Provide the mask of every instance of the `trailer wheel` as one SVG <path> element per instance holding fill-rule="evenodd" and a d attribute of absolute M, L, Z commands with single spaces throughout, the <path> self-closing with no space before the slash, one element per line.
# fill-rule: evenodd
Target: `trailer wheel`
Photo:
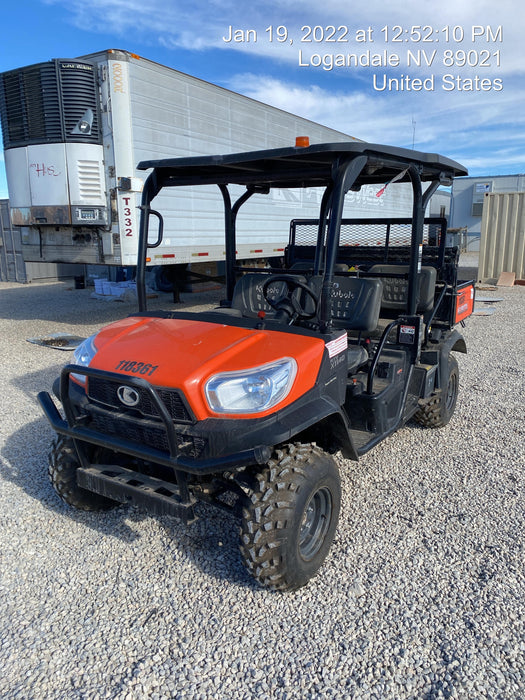
<path fill-rule="evenodd" d="M 341 492 L 339 472 L 334 459 L 314 444 L 296 444 L 286 446 L 276 451 L 275 455 L 261 471 L 255 475 L 256 483 L 243 509 L 240 537 L 240 549 L 244 564 L 260 584 L 275 590 L 287 591 L 294 590 L 306 584 L 317 572 L 327 555 L 333 540 L 340 512 Z"/>
<path fill-rule="evenodd" d="M 117 502 L 86 490 L 78 486 L 76 480 L 76 470 L 80 465 L 73 442 L 70 438 L 63 436 L 58 436 L 52 443 L 49 455 L 48 473 L 52 484 L 61 499 L 69 505 L 81 510 L 90 511 L 107 510 L 117 506 Z"/>
<path fill-rule="evenodd" d="M 459 383 L 459 370 L 456 358 L 450 355 L 448 359 L 448 366 L 449 370 L 447 384 L 444 388 L 433 393 L 429 401 L 424 405 L 420 407 L 414 416 L 415 420 L 420 424 L 426 427 L 433 428 L 437 428 L 445 426 L 450 420 L 455 410 L 458 395 Z"/>

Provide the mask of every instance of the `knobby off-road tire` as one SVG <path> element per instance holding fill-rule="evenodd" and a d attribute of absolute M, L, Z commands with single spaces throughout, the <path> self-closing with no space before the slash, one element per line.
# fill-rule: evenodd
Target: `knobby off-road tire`
<path fill-rule="evenodd" d="M 318 447 L 311 444 L 295 444 L 278 449 L 271 460 L 255 477 L 256 482 L 243 510 L 240 534 L 240 549 L 245 566 L 259 583 L 266 587 L 283 591 L 294 590 L 306 584 L 317 572 L 327 555 L 334 537 L 340 511 L 341 491 L 339 472 L 334 459 Z"/>
<path fill-rule="evenodd" d="M 52 484 L 61 499 L 69 505 L 81 510 L 90 511 L 107 510 L 119 506 L 117 502 L 86 490 L 77 485 L 76 476 L 77 469 L 80 465 L 73 442 L 70 438 L 63 436 L 58 436 L 52 443 L 49 455 L 48 473 Z"/>
<path fill-rule="evenodd" d="M 424 405 L 420 407 L 414 416 L 415 420 L 420 424 L 426 427 L 433 428 L 437 428 L 445 426 L 450 420 L 455 410 L 458 395 L 459 383 L 459 370 L 457 361 L 455 357 L 449 356 L 448 363 L 449 371 L 447 384 L 444 388 L 433 393 L 429 401 Z"/>

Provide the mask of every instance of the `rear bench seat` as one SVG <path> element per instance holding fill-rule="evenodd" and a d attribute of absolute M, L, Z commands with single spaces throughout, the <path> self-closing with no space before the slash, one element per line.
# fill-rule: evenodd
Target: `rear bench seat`
<path fill-rule="evenodd" d="M 383 275 L 381 278 L 383 290 L 382 294 L 381 309 L 390 312 L 402 312 L 406 310 L 408 295 L 408 280 L 396 277 L 389 277 L 389 275 L 408 274 L 409 270 L 409 265 L 376 264 L 369 268 L 368 272 Z M 432 310 L 434 305 L 435 291 L 437 272 L 435 268 L 430 266 L 423 266 L 421 269 L 418 293 L 418 301 L 416 313 L 423 314 Z"/>

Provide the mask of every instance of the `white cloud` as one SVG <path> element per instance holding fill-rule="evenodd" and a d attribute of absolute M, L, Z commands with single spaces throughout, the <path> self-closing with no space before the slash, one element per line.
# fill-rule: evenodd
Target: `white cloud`
<path fill-rule="evenodd" d="M 315 0 L 270 0 L 247 3 L 230 0 L 193 1 L 139 0 L 43 0 L 61 6 L 78 28 L 127 39 L 131 37 L 172 50 L 177 49 L 202 52 L 205 79 L 214 73 L 207 49 L 222 49 L 237 72 L 245 54 L 264 60 L 264 76 L 235 75 L 226 81 L 226 87 L 367 140 L 411 146 L 415 128 L 415 147 L 424 150 L 438 150 L 461 161 L 492 163 L 508 167 L 525 163 L 523 103 L 523 34 L 525 15 L 517 10 L 515 0 L 442 0 L 438 3 L 409 0 L 399 3 L 370 0 L 362 4 L 339 0 L 320 3 Z M 401 66 L 377 70 L 392 77 L 408 74 L 423 77 L 434 74 L 437 85 L 444 71 L 462 78 L 473 77 L 504 80 L 503 91 L 476 92 L 446 91 L 437 86 L 432 92 L 373 91 L 371 68 L 341 68 L 326 72 L 319 68 L 298 66 L 298 48 L 302 48 L 305 60 L 314 53 L 341 54 L 385 51 L 401 55 Z M 349 42 L 300 42 L 307 34 L 305 27 L 347 26 Z M 257 41 L 224 43 L 223 38 L 231 27 L 257 30 Z M 407 70 L 406 51 L 425 51 L 425 57 L 437 52 L 432 68 L 412 66 Z M 465 51 L 473 66 L 444 66 L 444 51 Z M 356 42 L 356 30 L 374 30 L 363 43 Z M 277 26 L 288 28 L 286 42 L 278 42 Z M 483 39 L 472 42 L 473 28 L 484 33 Z M 389 42 L 385 45 L 383 27 L 388 27 Z M 273 43 L 265 29 L 273 27 Z M 400 33 L 394 26 L 398 25 L 408 31 Z M 487 51 L 489 66 L 479 65 L 487 58 Z"/>
<path fill-rule="evenodd" d="M 445 0 L 435 3 L 407 0 L 403 3 L 386 3 L 382 0 L 369 0 L 365 3 L 349 3 L 345 0 L 333 0 L 323 3 L 312 0 L 298 2 L 269 0 L 265 2 L 238 3 L 231 0 L 196 0 L 189 2 L 158 0 L 96 0 L 86 3 L 82 0 L 44 0 L 49 4 L 61 4 L 72 16 L 72 20 L 79 28 L 126 37 L 135 36 L 157 41 L 165 47 L 198 50 L 217 48 L 235 50 L 294 64 L 298 63 L 298 49 L 302 48 L 305 58 L 315 51 L 335 53 L 361 52 L 367 49 L 377 52 L 387 49 L 392 53 L 400 52 L 404 56 L 406 49 L 431 51 L 437 49 L 440 63 L 444 48 L 466 50 L 473 48 L 477 50 L 501 51 L 498 73 L 502 75 L 522 71 L 522 39 L 523 19 L 512 0 L 478 0 L 474 3 L 463 0 Z M 301 38 L 307 38 L 307 30 L 301 31 L 303 26 L 322 27 L 348 27 L 347 42 L 301 42 Z M 224 43 L 223 37 L 228 34 L 230 25 L 245 32 L 249 29 L 257 30 L 257 41 Z M 372 42 L 356 43 L 356 30 L 373 28 Z M 279 43 L 276 30 L 279 25 L 288 29 L 287 41 Z M 485 35 L 472 42 L 473 27 Z M 389 27 L 389 42 L 385 45 L 383 27 Z M 401 34 L 393 29 L 398 25 L 408 31 Z M 273 43 L 266 28 L 273 26 Z M 337 30 L 332 39 L 342 36 Z"/>
<path fill-rule="evenodd" d="M 525 114 L 515 109 L 515 103 L 525 103 L 525 90 L 517 91 L 508 96 L 467 93 L 459 93 L 447 104 L 433 93 L 411 93 L 379 95 L 372 96 L 364 92 L 332 92 L 313 85 L 306 87 L 274 78 L 240 74 L 233 77 L 227 87 L 256 99 L 368 141 L 410 147 L 415 134 L 415 148 L 422 150 L 437 150 L 462 162 L 470 168 L 485 167 L 487 163 L 523 166 L 525 147 Z"/>

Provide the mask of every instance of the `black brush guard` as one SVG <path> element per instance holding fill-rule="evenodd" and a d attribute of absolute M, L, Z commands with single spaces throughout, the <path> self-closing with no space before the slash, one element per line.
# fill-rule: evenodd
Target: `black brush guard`
<path fill-rule="evenodd" d="M 193 507 L 196 501 L 188 488 L 188 475 L 208 475 L 242 467 L 251 464 L 265 464 L 271 456 L 271 450 L 264 445 L 225 456 L 201 460 L 193 459 L 181 454 L 174 422 L 155 388 L 142 378 L 113 373 L 91 368 L 68 365 L 62 371 L 60 382 L 60 398 L 66 419 L 62 418 L 49 392 L 39 392 L 38 400 L 47 418 L 55 432 L 73 439 L 80 463 L 77 473 L 77 481 L 79 486 L 122 503 L 132 503 L 146 508 L 150 513 L 174 515 L 187 523 L 194 519 Z M 146 393 L 158 416 L 157 426 L 165 431 L 168 452 L 114 435 L 109 435 L 84 425 L 86 415 L 75 410 L 70 394 L 70 374 L 102 379 L 106 382 L 129 386 Z M 173 469 L 173 481 L 167 481 L 116 465 L 92 464 L 86 444 L 109 449 L 133 458 Z"/>

